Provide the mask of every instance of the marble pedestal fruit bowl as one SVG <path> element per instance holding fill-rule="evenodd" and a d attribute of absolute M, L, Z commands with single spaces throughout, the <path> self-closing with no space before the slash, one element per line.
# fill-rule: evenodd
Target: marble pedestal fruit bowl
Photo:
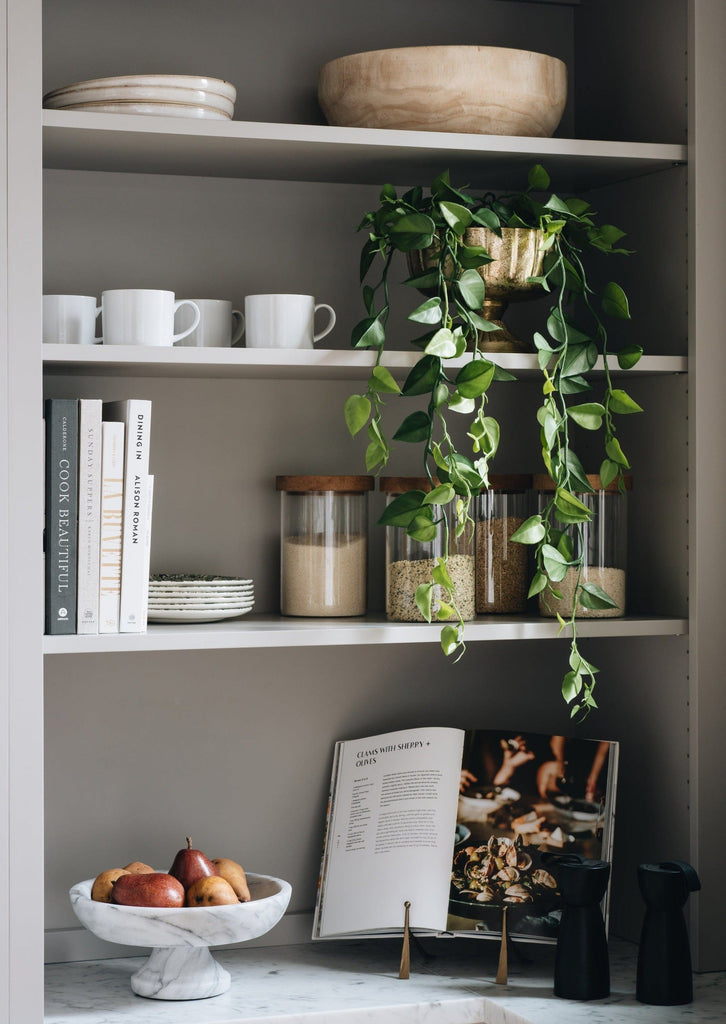
<path fill-rule="evenodd" d="M 324 65 L 319 73 L 318 100 L 328 123 L 335 126 L 545 137 L 552 136 L 561 119 L 567 98 L 567 66 L 558 58 L 530 51 L 491 46 L 423 46 L 372 51 L 340 57 Z"/>
<path fill-rule="evenodd" d="M 496 330 L 479 333 L 479 349 L 488 352 L 517 352 L 529 349 L 509 329 L 502 318 L 509 303 L 535 299 L 546 294 L 541 284 L 532 280 L 542 274 L 545 251 L 543 247 L 545 236 L 539 229 L 503 227 L 500 236 L 488 228 L 475 226 L 465 229 L 463 240 L 464 245 L 484 247 L 493 261 L 476 269 L 485 284 L 486 296 L 481 312 L 483 318 L 497 325 Z M 436 266 L 438 250 L 435 244 L 425 250 L 413 250 L 407 254 L 411 276 L 419 276 Z M 453 269 L 444 263 L 444 270 L 450 277 Z M 424 294 L 435 294 L 432 290 L 420 289 Z"/>
<path fill-rule="evenodd" d="M 119 944 L 153 947 L 150 957 L 131 978 L 131 987 L 136 994 L 149 998 L 172 1000 L 200 999 L 217 995 L 230 988 L 230 974 L 215 961 L 208 950 L 210 946 L 248 941 L 267 933 L 283 916 L 291 897 L 291 887 L 288 882 L 271 876 L 247 873 L 251 898 L 249 902 L 221 906 L 164 908 L 125 906 L 91 900 L 94 878 L 79 882 L 70 889 L 70 897 L 74 912 L 83 925 L 99 938 Z"/>

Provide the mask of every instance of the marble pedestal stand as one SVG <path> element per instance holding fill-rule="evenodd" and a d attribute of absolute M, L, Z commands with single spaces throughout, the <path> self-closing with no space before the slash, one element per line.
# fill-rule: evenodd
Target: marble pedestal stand
<path fill-rule="evenodd" d="M 149 960 L 131 977 L 131 986 L 134 992 L 147 998 L 182 1000 L 206 998 L 220 994 L 230 988 L 230 974 L 214 960 L 209 951 L 210 946 L 250 940 L 268 932 L 282 917 L 290 900 L 291 888 L 288 882 L 270 876 L 247 874 L 252 901 L 231 906 L 179 908 L 128 907 L 97 902 L 90 899 L 93 878 L 79 883 L 70 890 L 70 898 L 77 917 L 89 930 L 102 939 L 121 944 L 153 947 Z"/>

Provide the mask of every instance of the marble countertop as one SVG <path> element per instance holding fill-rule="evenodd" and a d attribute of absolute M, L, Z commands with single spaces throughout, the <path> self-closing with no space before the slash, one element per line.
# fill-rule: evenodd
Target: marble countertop
<path fill-rule="evenodd" d="M 397 978 L 400 944 L 387 939 L 212 951 L 215 957 L 232 975 L 231 990 L 210 999 L 167 1002 L 134 996 L 128 979 L 144 960 L 139 957 L 49 965 L 46 970 L 46 1024 L 284 1024 L 594 1024 L 722 1024 L 726 1016 L 726 972 L 694 976 L 694 1003 L 678 1007 L 645 1006 L 634 999 L 636 946 L 614 940 L 610 943 L 611 995 L 607 1000 L 583 1003 L 555 998 L 552 991 L 554 952 L 553 947 L 525 946 L 526 964 L 510 956 L 508 986 L 494 985 L 499 944 L 484 941 L 462 940 L 426 940 L 421 950 L 412 947 L 411 978 L 405 982 Z"/>

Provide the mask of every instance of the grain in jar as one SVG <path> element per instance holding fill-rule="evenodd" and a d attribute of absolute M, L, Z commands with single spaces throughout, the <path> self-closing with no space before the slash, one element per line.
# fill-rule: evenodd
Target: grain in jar
<path fill-rule="evenodd" d="M 283 615 L 311 617 L 347 617 L 364 615 L 366 611 L 367 553 L 367 492 L 373 489 L 373 478 L 368 476 L 280 476 L 275 483 L 281 494 L 281 610 Z"/>
<path fill-rule="evenodd" d="M 493 475 L 489 476 L 489 489 L 478 496 L 476 520 L 476 613 L 481 614 L 515 614 L 526 612 L 528 588 L 528 551 L 526 545 L 511 540 L 512 535 L 530 515 L 532 476 L 517 474 Z"/>
<path fill-rule="evenodd" d="M 599 475 L 588 473 L 587 478 L 593 492 L 575 491 L 577 498 L 586 505 L 591 514 L 591 521 L 567 527 L 567 533 L 571 540 L 575 557 L 584 554 L 579 584 L 594 584 L 610 597 L 615 606 L 590 608 L 582 605 L 582 595 L 578 588 L 578 568 L 569 566 L 563 580 L 551 584 L 563 597 L 555 598 L 547 588 L 539 596 L 540 615 L 553 618 L 558 614 L 565 618 L 570 618 L 577 598 L 576 618 L 611 618 L 624 616 L 626 611 L 627 559 L 627 492 L 632 489 L 632 477 L 628 475 L 623 478 L 623 491 L 615 481 L 604 488 Z M 535 475 L 533 479 L 540 514 L 553 498 L 555 485 L 548 475 Z"/>

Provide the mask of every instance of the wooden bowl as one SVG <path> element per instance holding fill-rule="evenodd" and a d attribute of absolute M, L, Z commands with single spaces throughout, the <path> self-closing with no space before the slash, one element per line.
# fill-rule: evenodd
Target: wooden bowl
<path fill-rule="evenodd" d="M 567 66 L 558 58 L 525 50 L 482 46 L 428 46 L 381 50 L 340 57 L 324 65 L 319 74 L 318 95 L 320 105 L 329 124 L 337 126 L 543 137 L 551 137 L 561 119 L 567 96 Z"/>

